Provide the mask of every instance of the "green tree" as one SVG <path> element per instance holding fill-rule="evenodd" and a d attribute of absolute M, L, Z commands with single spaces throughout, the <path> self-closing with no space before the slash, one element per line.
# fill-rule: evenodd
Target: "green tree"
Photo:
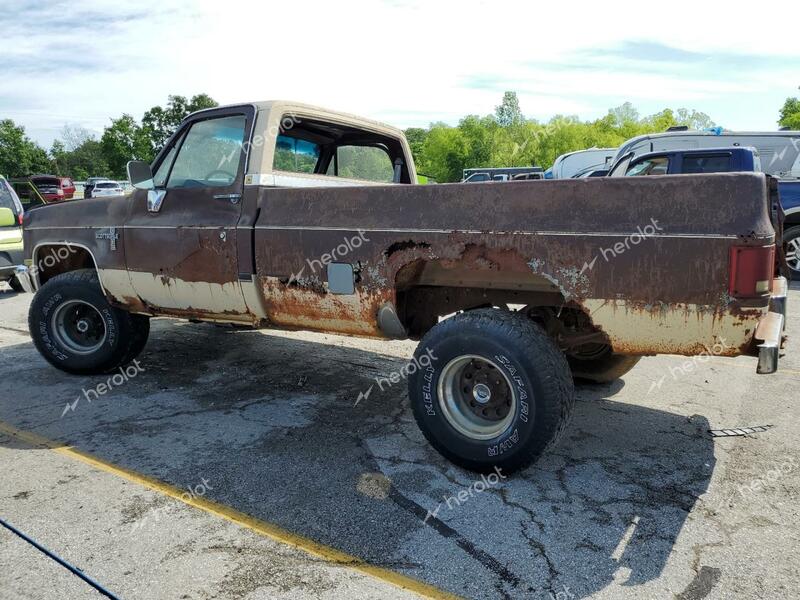
<path fill-rule="evenodd" d="M 404 131 L 405 135 L 410 147 L 414 161 L 418 171 L 422 172 L 425 164 L 424 151 L 424 145 L 428 132 L 425 128 L 411 127 Z"/>
<path fill-rule="evenodd" d="M 795 97 L 789 97 L 785 102 L 783 106 L 780 110 L 779 125 L 782 127 L 787 127 L 793 130 L 800 130 L 800 100 Z"/>
<path fill-rule="evenodd" d="M 24 127 L 18 126 L 10 119 L 0 120 L 0 174 L 10 177 L 18 177 L 30 175 L 36 173 L 45 173 L 50 170 L 51 164 L 45 150 L 26 136 Z"/>
<path fill-rule="evenodd" d="M 183 119 L 190 114 L 199 110 L 216 107 L 218 103 L 207 94 L 198 94 L 188 99 L 179 95 L 169 95 L 166 107 L 155 106 L 145 112 L 142 121 L 142 128 L 150 144 L 150 160 L 152 160 L 168 139 L 177 129 Z"/>
<path fill-rule="evenodd" d="M 464 168 L 518 166 L 549 166 L 560 154 L 595 147 L 617 147 L 630 138 L 641 134 L 664 131 L 670 127 L 684 124 L 694 128 L 713 127 L 713 122 L 705 113 L 682 108 L 674 110 L 668 108 L 642 119 L 633 104 L 625 103 L 609 110 L 607 115 L 593 121 L 582 121 L 575 116 L 557 115 L 545 123 L 524 119 L 515 92 L 505 92 L 503 101 L 494 114 L 483 117 L 472 115 L 463 118 L 455 128 L 442 123 L 433 124 L 427 132 L 415 129 L 413 133 L 414 145 L 418 147 L 421 140 L 421 150 L 415 149 L 418 171 L 434 177 L 440 182 L 460 181 Z"/>
<path fill-rule="evenodd" d="M 152 160 L 152 149 L 150 140 L 143 128 L 138 125 L 136 121 L 131 115 L 123 114 L 120 118 L 112 120 L 111 125 L 105 129 L 100 142 L 103 155 L 112 176 L 123 179 L 126 175 L 126 165 L 129 160 L 143 160 L 148 161 Z"/>
<path fill-rule="evenodd" d="M 433 177 L 440 182 L 451 182 L 461 180 L 463 170 L 467 164 L 467 148 L 462 131 L 458 128 L 454 128 L 442 123 L 437 123 L 432 126 L 426 137 L 423 147 L 423 151 L 426 161 L 426 169 L 425 174 Z"/>
<path fill-rule="evenodd" d="M 700 130 L 710 128 L 715 126 L 715 124 L 707 114 L 695 110 L 691 110 L 684 108 L 679 108 L 676 112 L 676 118 L 679 125 L 686 125 L 691 129 Z"/>
<path fill-rule="evenodd" d="M 520 107 L 518 98 L 516 92 L 512 91 L 506 91 L 500 105 L 496 107 L 495 114 L 497 121 L 500 125 L 505 127 L 520 123 L 524 120 Z"/>
<path fill-rule="evenodd" d="M 112 173 L 106 160 L 102 143 L 90 136 L 76 147 L 68 149 L 71 142 L 58 140 L 54 142 L 50 152 L 53 162 L 55 174 L 68 176 L 76 180 L 84 180 L 89 177 L 96 176 L 111 177 Z M 71 141 L 74 145 L 75 140 Z"/>

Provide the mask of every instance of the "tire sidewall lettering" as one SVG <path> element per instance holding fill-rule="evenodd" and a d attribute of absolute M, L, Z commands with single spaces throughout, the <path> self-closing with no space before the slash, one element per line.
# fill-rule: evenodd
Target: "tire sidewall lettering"
<path fill-rule="evenodd" d="M 510 351 L 499 348 L 496 344 L 484 342 L 479 349 L 469 348 L 470 344 L 457 350 L 446 341 L 434 348 L 440 359 L 418 374 L 415 382 L 422 402 L 418 405 L 419 415 L 430 424 L 430 429 L 438 436 L 445 436 L 458 442 L 476 461 L 492 461 L 513 451 L 533 435 L 535 405 L 531 406 L 534 396 L 533 383 Z M 503 370 L 504 374 L 512 385 L 517 398 L 516 414 L 508 429 L 496 438 L 489 440 L 475 440 L 467 439 L 453 429 L 439 409 L 438 382 L 445 365 L 455 358 L 465 354 L 474 354 L 494 363 Z"/>
<path fill-rule="evenodd" d="M 105 302 L 99 291 L 92 290 L 88 293 L 73 293 L 74 287 L 67 287 L 53 293 L 39 302 L 35 296 L 31 309 L 36 309 L 38 304 L 38 318 L 30 323 L 35 328 L 41 349 L 55 362 L 66 364 L 85 361 L 87 357 L 74 354 L 57 342 L 52 330 L 53 324 L 52 316 L 57 308 L 64 303 L 73 299 L 79 299 L 92 305 L 99 313 L 105 326 L 106 332 L 105 339 L 98 352 L 114 352 L 119 342 L 119 327 L 112 308 Z"/>

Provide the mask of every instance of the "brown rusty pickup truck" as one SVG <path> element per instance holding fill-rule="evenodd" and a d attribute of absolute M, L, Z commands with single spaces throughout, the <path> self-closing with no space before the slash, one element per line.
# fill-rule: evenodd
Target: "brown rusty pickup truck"
<path fill-rule="evenodd" d="M 407 378 L 413 414 L 432 445 L 455 463 L 477 471 L 500 467 L 510 471 L 530 463 L 558 438 L 570 417 L 574 401 L 573 376 L 607 382 L 629 371 L 644 356 L 662 353 L 758 356 L 758 373 L 774 372 L 783 338 L 786 289 L 775 254 L 780 228 L 771 182 L 759 173 L 418 186 L 408 144 L 400 130 L 361 118 L 289 102 L 265 102 L 204 110 L 188 117 L 152 164 L 130 162 L 129 177 L 137 189 L 128 196 L 77 201 L 30 210 L 23 225 L 27 264 L 17 275 L 25 288 L 35 292 L 28 323 L 37 348 L 55 367 L 71 373 L 105 373 L 133 360 L 147 343 L 150 316 L 163 316 L 273 328 L 313 330 L 363 336 L 421 340 L 413 362 L 388 378 L 393 382 Z"/>

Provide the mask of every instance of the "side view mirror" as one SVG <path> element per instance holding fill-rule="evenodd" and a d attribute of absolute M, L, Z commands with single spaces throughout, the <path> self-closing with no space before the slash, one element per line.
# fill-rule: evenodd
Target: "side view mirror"
<path fill-rule="evenodd" d="M 134 188 L 141 189 L 150 190 L 154 189 L 153 173 L 149 164 L 143 161 L 129 161 L 127 164 L 127 170 L 128 178 Z"/>
<path fill-rule="evenodd" d="M 10 227 L 18 225 L 18 221 L 13 212 L 10 208 L 0 208 L 0 227 Z"/>

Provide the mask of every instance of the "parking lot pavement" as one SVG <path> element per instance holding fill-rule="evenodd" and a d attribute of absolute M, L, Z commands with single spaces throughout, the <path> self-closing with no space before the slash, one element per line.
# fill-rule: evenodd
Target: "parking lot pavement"
<path fill-rule="evenodd" d="M 800 457 L 796 449 L 800 355 L 790 344 L 777 375 L 757 377 L 753 358 L 648 357 L 618 383 L 579 387 L 575 418 L 558 448 L 523 473 L 483 478 L 451 466 L 428 446 L 410 415 L 404 381 L 380 390 L 373 379 L 397 371 L 411 356 L 413 344 L 311 334 L 236 330 L 161 319 L 154 321 L 150 341 L 135 371 L 122 378 L 68 376 L 48 366 L 32 347 L 25 322 L 29 296 L 0 292 L 0 465 L 0 515 L 124 598 L 395 597 L 447 593 L 476 598 L 679 598 L 778 598 L 794 596 L 800 584 L 798 493 L 800 486 Z M 93 590 L 10 534 L 0 529 L 0 588 L 17 598 L 90 597 Z M 707 430 L 773 425 L 764 433 L 713 438 Z M 800 288 L 791 291 L 788 333 L 800 335 L 800 317 L 790 311 L 800 300 Z M 241 525 L 234 516 L 250 515 L 262 528 Z M 17 431 L 31 432 L 52 442 L 39 444 Z M 189 489 L 194 491 L 182 501 L 168 494 Z M 393 572 L 431 587 L 392 579 Z"/>

